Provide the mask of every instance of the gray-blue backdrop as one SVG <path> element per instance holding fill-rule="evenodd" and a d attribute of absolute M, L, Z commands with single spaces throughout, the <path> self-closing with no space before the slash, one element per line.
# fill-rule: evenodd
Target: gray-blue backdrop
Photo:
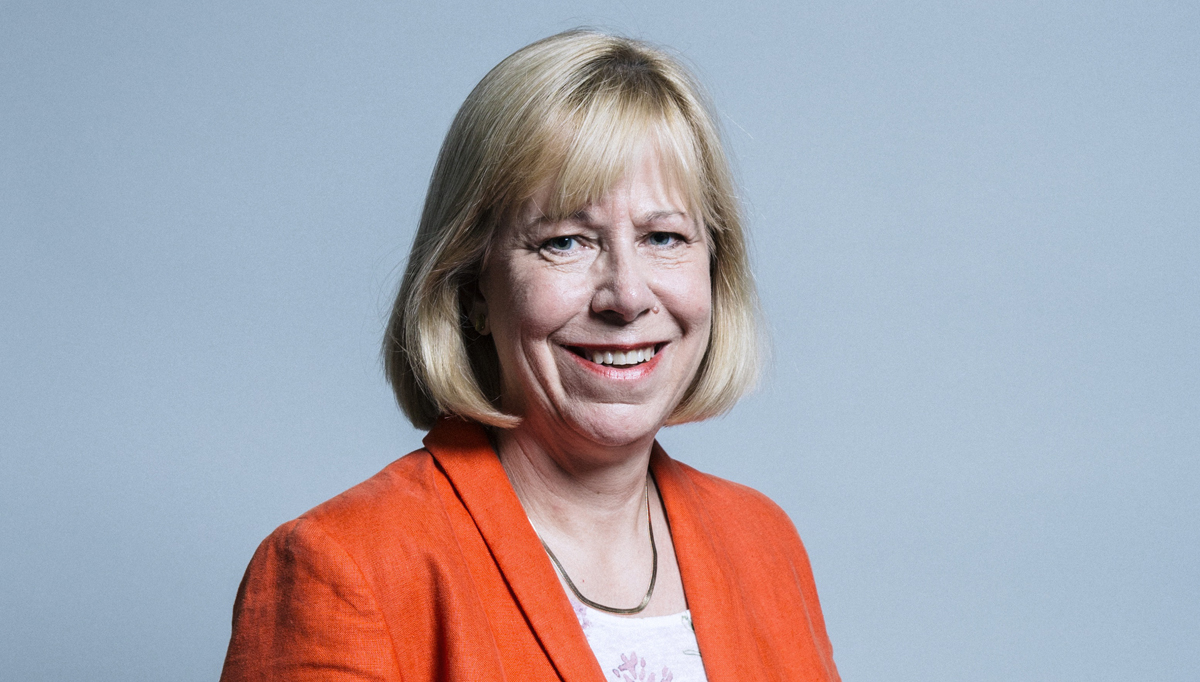
<path fill-rule="evenodd" d="M 420 443 L 394 407 L 378 366 L 378 340 L 441 137 L 461 100 L 489 67 L 522 44 L 569 27 L 589 23 L 680 49 L 712 89 L 735 157 L 754 236 L 756 270 L 775 341 L 775 363 L 763 388 L 724 419 L 663 433 L 667 450 L 697 467 L 762 489 L 787 508 L 808 544 L 838 662 L 846 680 L 1197 680 L 1200 666 L 1200 9 L 1192 2 L 769 3 L 483 2 L 0 2 L 0 674 L 11 680 L 214 680 L 222 663 L 234 591 L 255 545 L 275 526 L 366 477 Z"/>

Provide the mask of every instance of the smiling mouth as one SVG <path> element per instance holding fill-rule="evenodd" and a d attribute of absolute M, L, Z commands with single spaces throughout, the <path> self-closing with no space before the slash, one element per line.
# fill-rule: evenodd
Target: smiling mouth
<path fill-rule="evenodd" d="M 649 362 L 661 348 L 662 344 L 649 344 L 642 347 L 593 347 L 565 346 L 568 350 L 577 355 L 598 365 L 617 367 L 630 367 Z"/>

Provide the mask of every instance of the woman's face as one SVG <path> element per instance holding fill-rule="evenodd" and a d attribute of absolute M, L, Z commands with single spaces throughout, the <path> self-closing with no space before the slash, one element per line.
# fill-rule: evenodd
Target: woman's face
<path fill-rule="evenodd" d="M 687 390 L 708 344 L 711 316 L 709 249 L 704 229 L 688 211 L 689 204 L 667 183 L 653 145 L 645 145 L 638 161 L 604 198 L 563 221 L 551 222 L 543 217 L 539 208 L 549 197 L 548 186 L 533 197 L 515 221 L 501 227 L 480 279 L 480 292 L 501 365 L 503 410 L 524 417 L 523 425 L 573 440 L 581 437 L 598 445 L 621 446 L 655 434 Z"/>

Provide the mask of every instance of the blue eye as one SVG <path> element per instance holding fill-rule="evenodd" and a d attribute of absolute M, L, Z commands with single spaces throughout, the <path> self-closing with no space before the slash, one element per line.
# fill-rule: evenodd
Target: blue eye
<path fill-rule="evenodd" d="M 544 243 L 543 248 L 547 248 L 556 251 L 569 251 L 575 246 L 577 241 L 575 237 L 571 236 L 560 236 L 549 239 Z"/>
<path fill-rule="evenodd" d="M 654 232 L 648 236 L 647 241 L 654 246 L 670 246 L 678 240 L 678 236 L 672 233 L 664 232 Z"/>

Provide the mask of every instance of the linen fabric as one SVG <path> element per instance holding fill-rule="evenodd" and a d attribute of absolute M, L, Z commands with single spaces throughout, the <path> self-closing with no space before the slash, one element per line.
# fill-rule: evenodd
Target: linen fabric
<path fill-rule="evenodd" d="M 442 418 L 424 439 L 425 448 L 398 459 L 372 478 L 276 529 L 258 548 L 243 579 L 234 606 L 233 631 L 221 679 L 225 682 L 257 680 L 518 681 L 599 682 L 608 678 L 595 658 L 569 601 L 482 427 L 465 421 Z M 805 550 L 787 515 L 764 496 L 748 488 L 701 473 L 671 459 L 655 444 L 650 464 L 670 526 L 684 589 L 709 682 L 756 680 L 831 682 L 839 681 Z"/>

